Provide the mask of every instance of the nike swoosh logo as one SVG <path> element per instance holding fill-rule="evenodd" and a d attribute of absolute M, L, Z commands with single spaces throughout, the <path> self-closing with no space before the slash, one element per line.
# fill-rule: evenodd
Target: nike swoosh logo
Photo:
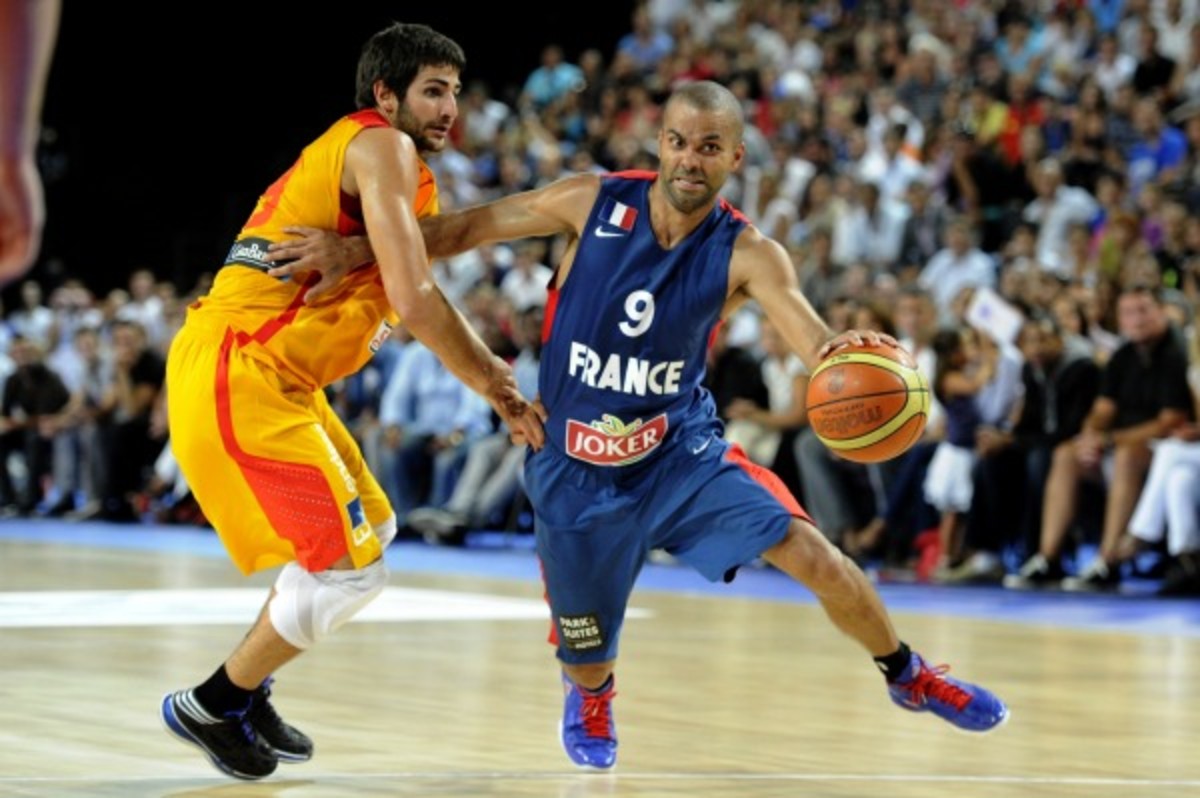
<path fill-rule="evenodd" d="M 614 232 L 606 231 L 597 227 L 594 232 L 597 237 L 606 238 L 621 237 L 627 234 L 623 232 Z"/>
<path fill-rule="evenodd" d="M 700 445 L 691 449 L 691 454 L 697 455 L 701 453 L 707 449 L 711 442 L 713 438 L 708 438 Z"/>

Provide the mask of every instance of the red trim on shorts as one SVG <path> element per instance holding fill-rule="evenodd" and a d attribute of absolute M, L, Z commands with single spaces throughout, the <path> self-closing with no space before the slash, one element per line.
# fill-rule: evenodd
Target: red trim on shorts
<path fill-rule="evenodd" d="M 344 509 L 339 504 L 323 472 L 315 466 L 255 456 L 244 451 L 237 442 L 231 410 L 232 399 L 229 383 L 229 358 L 241 335 L 228 330 L 221 347 L 216 376 L 217 422 L 225 451 L 234 459 L 273 529 L 293 544 L 299 564 L 310 572 L 324 571 L 349 552 L 344 530 Z"/>
<path fill-rule="evenodd" d="M 553 610 L 550 604 L 548 593 L 548 589 L 546 585 L 544 564 L 538 556 L 539 573 L 543 586 L 543 598 L 551 611 L 551 616 L 549 622 L 549 630 L 547 642 L 556 647 L 559 645 L 559 641 L 558 628 L 553 614 Z"/>
<path fill-rule="evenodd" d="M 813 520 L 801 506 L 781 479 L 769 469 L 750 461 L 742 448 L 735 443 L 727 451 L 723 457 L 727 460 L 742 468 L 750 478 L 767 490 L 786 509 L 795 517 L 815 525 Z"/>

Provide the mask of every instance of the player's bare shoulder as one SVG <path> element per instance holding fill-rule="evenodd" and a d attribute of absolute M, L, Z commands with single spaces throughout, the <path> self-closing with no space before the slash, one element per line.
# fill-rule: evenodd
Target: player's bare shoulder
<path fill-rule="evenodd" d="M 406 133 L 394 127 L 368 127 L 357 133 L 347 146 L 345 154 L 345 165 L 342 176 L 342 188 L 351 195 L 360 196 L 364 185 L 374 182 L 389 184 L 415 189 L 419 156 L 415 141 Z"/>
<path fill-rule="evenodd" d="M 773 286 L 781 289 L 794 285 L 796 279 L 793 265 L 786 249 L 777 241 L 765 235 L 755 225 L 747 225 L 735 241 L 730 263 L 730 282 L 732 291 L 742 290 L 752 294 L 756 291 L 768 290 Z"/>
<path fill-rule="evenodd" d="M 354 135 L 347 148 L 347 157 L 359 159 L 389 159 L 396 158 L 408 163 L 414 162 L 419 157 L 416 145 L 412 138 L 402 130 L 388 126 L 366 127 Z"/>
<path fill-rule="evenodd" d="M 566 229 L 578 236 L 583 230 L 600 190 L 601 184 L 600 176 L 590 173 L 581 173 L 560 179 L 545 187 L 529 193 L 529 200 L 534 211 L 560 221 Z"/>

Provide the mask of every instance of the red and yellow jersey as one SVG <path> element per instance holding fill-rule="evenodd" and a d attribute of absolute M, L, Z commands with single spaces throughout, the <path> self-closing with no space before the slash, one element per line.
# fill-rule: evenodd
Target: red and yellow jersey
<path fill-rule="evenodd" d="M 281 281 L 264 274 L 266 246 L 287 238 L 284 227 L 298 225 L 337 230 L 341 235 L 360 235 L 366 233 L 359 199 L 341 192 L 341 178 L 346 150 L 353 138 L 365 128 L 389 125 L 379 113 L 371 109 L 343 117 L 304 149 L 296 163 L 263 193 L 209 292 L 189 309 L 188 325 L 207 328 L 220 335 L 231 328 L 244 352 L 273 364 L 285 378 L 314 390 L 360 370 L 399 320 L 388 301 L 377 264 L 360 267 L 343 278 L 337 287 L 310 305 L 303 302 L 305 287 L 318 276 L 311 273 L 298 274 L 291 280 Z M 438 213 L 437 183 L 427 165 L 421 161 L 417 195 L 412 207 L 418 219 Z"/>

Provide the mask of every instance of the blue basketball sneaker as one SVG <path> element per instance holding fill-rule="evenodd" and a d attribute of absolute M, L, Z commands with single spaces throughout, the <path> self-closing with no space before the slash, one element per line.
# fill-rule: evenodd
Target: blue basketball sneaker
<path fill-rule="evenodd" d="M 560 732 L 563 746 L 569 758 L 580 768 L 608 769 L 613 767 L 616 760 L 617 742 L 611 707 L 612 700 L 615 696 L 615 681 L 610 677 L 607 685 L 601 692 L 593 692 L 579 687 L 564 674 L 563 681 L 565 694 L 563 715 Z"/>
<path fill-rule="evenodd" d="M 888 685 L 890 697 L 895 704 L 911 711 L 921 712 L 929 711 L 964 731 L 975 732 L 989 732 L 1002 724 L 1008 719 L 1008 708 L 996 695 L 981 687 L 945 676 L 950 667 L 946 665 L 931 667 L 914 651 L 908 666 L 898 680 Z"/>

